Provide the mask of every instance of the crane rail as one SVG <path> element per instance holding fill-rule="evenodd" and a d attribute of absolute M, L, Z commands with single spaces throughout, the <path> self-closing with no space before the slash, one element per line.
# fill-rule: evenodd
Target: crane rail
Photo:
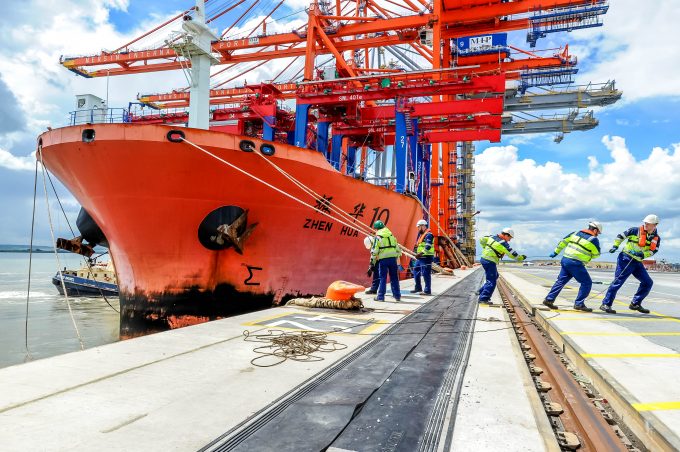
<path fill-rule="evenodd" d="M 525 310 L 506 282 L 501 277 L 498 282 L 499 292 L 512 321 L 525 354 L 534 375 L 539 374 L 541 378 L 535 377 L 536 384 L 545 390 L 549 388 L 550 399 L 559 403 L 563 411 L 559 416 L 559 422 L 552 422 L 560 446 L 565 449 L 584 451 L 625 451 L 630 450 L 603 416 L 599 408 L 594 405 L 580 385 L 573 377 L 546 340 L 544 333 Z"/>

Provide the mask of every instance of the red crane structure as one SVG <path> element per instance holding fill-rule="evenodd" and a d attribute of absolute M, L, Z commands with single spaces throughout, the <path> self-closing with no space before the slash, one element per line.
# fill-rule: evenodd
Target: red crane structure
<path fill-rule="evenodd" d="M 547 55 L 523 50 L 507 44 L 507 32 L 527 29 L 527 42 L 534 48 L 538 39 L 550 33 L 599 26 L 608 8 L 607 0 L 334 0 L 312 0 L 306 15 L 306 23 L 285 33 L 268 32 L 283 1 L 267 12 L 257 9 L 257 0 L 239 0 L 227 7 L 208 0 L 185 11 L 116 50 L 95 55 L 62 58 L 61 65 L 86 78 L 175 70 L 192 71 L 192 88 L 138 96 L 139 103 L 157 110 L 149 113 L 128 112 L 128 122 L 189 124 L 197 110 L 186 109 L 199 98 L 196 90 L 205 91 L 201 109 L 210 111 L 206 121 L 195 126 L 282 141 L 321 151 L 336 168 L 351 177 L 360 177 L 418 197 L 425 207 L 424 215 L 433 219 L 432 229 L 439 238 L 440 256 L 452 266 L 475 258 L 474 220 L 473 141 L 499 141 L 508 124 L 508 87 L 523 94 L 528 87 L 569 82 L 576 71 L 576 59 L 569 54 L 568 45 Z M 276 59 L 287 59 L 289 64 L 269 80 L 238 86 L 228 86 L 231 82 Z M 196 43 L 168 30 L 182 22 L 196 29 Z M 559 132 L 593 127 L 598 122 L 591 117 L 577 127 Z M 602 105 L 615 101 L 621 94 L 612 87 Z M 144 43 L 162 35 L 165 43 L 144 48 Z M 207 28 L 227 20 L 220 35 Z M 399 60 L 389 65 L 383 56 L 386 51 Z M 445 249 L 452 240 L 463 251 Z M 392 160 L 392 171 L 385 169 L 388 154 Z M 242 69 L 238 74 L 225 79 L 227 72 Z M 257 23 L 245 28 L 247 19 Z M 516 102 L 510 111 L 520 111 Z"/>

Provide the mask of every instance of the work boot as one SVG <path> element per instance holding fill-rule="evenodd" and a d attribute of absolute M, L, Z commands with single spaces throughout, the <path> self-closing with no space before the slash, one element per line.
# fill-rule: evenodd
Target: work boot
<path fill-rule="evenodd" d="M 602 304 L 599 309 L 604 312 L 610 314 L 616 314 L 616 311 L 609 306 Z"/>
<path fill-rule="evenodd" d="M 558 307 L 554 305 L 554 300 L 552 300 L 544 299 L 542 303 L 544 305 L 550 308 L 551 309 L 558 309 Z"/>
<path fill-rule="evenodd" d="M 591 312 L 594 310 L 584 305 L 575 305 L 574 308 L 576 310 L 586 312 Z"/>
<path fill-rule="evenodd" d="M 422 295 L 424 295 L 429 296 L 433 294 L 430 292 L 423 291 L 419 293 Z"/>
<path fill-rule="evenodd" d="M 369 289 L 370 290 L 366 290 L 365 293 L 369 295 L 373 294 L 377 294 L 377 290 Z"/>
<path fill-rule="evenodd" d="M 383 299 L 379 299 L 377 296 L 376 298 L 375 296 L 374 301 L 382 302 L 386 301 Z"/>
<path fill-rule="evenodd" d="M 401 300 L 401 298 L 395 298 L 395 302 L 400 302 Z"/>
<path fill-rule="evenodd" d="M 423 290 L 421 289 L 414 289 L 409 291 L 411 293 L 419 293 Z"/>
<path fill-rule="evenodd" d="M 640 312 L 641 313 L 646 314 L 650 313 L 650 311 L 639 304 L 634 304 L 632 303 L 629 305 L 629 309 Z"/>

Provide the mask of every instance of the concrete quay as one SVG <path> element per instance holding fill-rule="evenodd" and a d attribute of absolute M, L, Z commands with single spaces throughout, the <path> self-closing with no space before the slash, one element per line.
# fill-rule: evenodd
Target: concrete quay
<path fill-rule="evenodd" d="M 454 450 L 555 451 L 559 450 L 504 309 L 477 305 L 475 293 L 483 275 L 479 269 L 456 271 L 457 277 L 433 276 L 433 297 L 409 294 L 413 281 L 402 281 L 402 302 L 377 302 L 365 294 L 360 294 L 366 310 L 357 312 L 291 307 L 278 307 L 1 369 L 0 377 L 0 424 L 2 451 L 142 450 L 146 451 L 233 450 L 394 450 Z M 302 361 L 289 360 L 270 367 L 258 367 L 279 362 L 273 356 L 257 359 L 256 348 L 265 344 L 244 340 L 245 329 L 253 336 L 274 329 L 289 332 L 310 331 L 325 332 L 329 340 L 338 341 L 334 351 L 314 354 L 323 359 Z"/>

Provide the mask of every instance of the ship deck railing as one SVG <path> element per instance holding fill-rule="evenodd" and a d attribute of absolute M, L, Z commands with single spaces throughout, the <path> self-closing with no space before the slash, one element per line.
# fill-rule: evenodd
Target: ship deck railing
<path fill-rule="evenodd" d="M 127 123 L 131 122 L 131 116 L 129 110 L 124 108 L 97 108 L 93 109 L 87 109 L 72 111 L 70 113 L 70 119 L 69 123 L 71 126 L 88 124 L 107 123 Z"/>

